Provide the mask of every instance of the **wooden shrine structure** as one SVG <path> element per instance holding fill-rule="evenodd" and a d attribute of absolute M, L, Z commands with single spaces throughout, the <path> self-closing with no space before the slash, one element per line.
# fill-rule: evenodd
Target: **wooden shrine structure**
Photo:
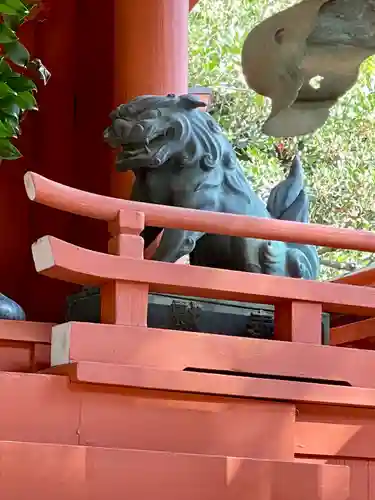
<path fill-rule="evenodd" d="M 375 355 L 373 348 L 375 317 L 375 273 L 372 269 L 328 283 L 179 265 L 145 260 L 141 232 L 146 223 L 160 227 L 179 228 L 375 252 L 375 234 L 370 232 L 150 205 L 125 200 L 132 184 L 128 177 L 113 173 L 111 152 L 102 143 L 102 132 L 112 105 L 143 93 L 187 92 L 187 29 L 189 0 L 117 0 L 100 3 L 93 0 L 50 1 L 45 21 L 25 35 L 36 45 L 54 77 L 40 99 L 41 112 L 26 123 L 24 135 L 25 160 L 3 167 L 0 225 L 5 236 L 0 261 L 3 291 L 22 304 L 29 321 L 0 321 L 0 493 L 3 500 L 82 500 L 121 499 L 148 500 L 150 496 L 169 500 L 199 498 L 206 500 L 375 500 Z M 147 323 L 148 294 L 152 292 L 270 304 L 275 307 L 275 340 L 267 340 L 148 328 Z M 83 285 L 101 287 L 101 323 L 64 322 L 63 307 L 66 296 Z M 321 320 L 323 311 L 342 319 L 330 329 L 330 345 L 322 345 Z"/>

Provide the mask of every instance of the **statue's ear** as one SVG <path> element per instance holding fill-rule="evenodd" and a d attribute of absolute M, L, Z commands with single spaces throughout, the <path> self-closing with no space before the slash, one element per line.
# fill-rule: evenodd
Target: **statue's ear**
<path fill-rule="evenodd" d="M 193 109 L 206 107 L 207 105 L 205 102 L 201 101 L 193 95 L 191 94 L 187 94 L 179 96 L 178 101 L 178 105 L 184 108 L 184 109 L 191 110 Z"/>

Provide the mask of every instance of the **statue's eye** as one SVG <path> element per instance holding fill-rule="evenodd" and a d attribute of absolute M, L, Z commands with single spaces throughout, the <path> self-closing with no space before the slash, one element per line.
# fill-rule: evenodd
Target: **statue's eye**
<path fill-rule="evenodd" d="M 136 108 L 135 107 L 135 106 L 131 105 L 131 104 L 126 106 L 126 112 L 129 114 L 136 114 L 137 112 Z"/>

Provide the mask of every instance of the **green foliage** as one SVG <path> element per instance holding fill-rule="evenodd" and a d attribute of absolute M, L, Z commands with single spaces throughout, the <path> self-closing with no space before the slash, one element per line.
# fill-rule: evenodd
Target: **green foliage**
<path fill-rule="evenodd" d="M 249 90 L 242 75 L 241 64 L 241 49 L 245 38 L 250 30 L 263 19 L 296 2 L 284 0 L 200 0 L 190 17 L 190 84 L 210 87 L 214 92 L 214 116 L 223 127 L 237 150 L 242 164 L 260 195 L 266 199 L 271 187 L 284 176 L 284 169 L 275 154 L 275 144 L 281 141 L 261 134 L 261 126 L 270 110 L 270 102 Z M 311 203 L 311 222 L 361 229 L 375 229 L 375 167 L 374 163 L 375 137 L 373 131 L 375 116 L 375 58 L 369 58 L 362 66 L 359 81 L 332 111 L 329 119 L 323 127 L 312 135 L 283 142 L 292 153 L 303 145 L 302 156 Z M 323 262 L 330 265 L 323 268 L 322 277 L 326 279 L 350 270 L 372 264 L 375 260 L 372 254 L 350 251 L 334 251 L 322 247 L 320 251 Z"/>
<path fill-rule="evenodd" d="M 46 84 L 50 74 L 38 59 L 32 59 L 28 51 L 20 41 L 17 35 L 17 30 L 27 19 L 34 7 L 32 0 L 0 0 L 0 132 L 0 158 L 8 160 L 17 159 L 22 155 L 13 144 L 13 140 L 19 136 L 20 130 L 20 120 L 26 111 L 38 109 L 34 94 L 37 88 L 32 79 L 25 74 L 32 72 Z"/>

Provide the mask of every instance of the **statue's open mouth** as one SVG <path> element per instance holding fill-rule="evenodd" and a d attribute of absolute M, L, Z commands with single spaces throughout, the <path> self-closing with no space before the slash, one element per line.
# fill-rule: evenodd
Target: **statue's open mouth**
<path fill-rule="evenodd" d="M 165 141 L 163 139 L 162 135 L 154 134 L 152 138 L 148 138 L 139 143 L 131 142 L 121 145 L 121 151 L 118 153 L 116 161 L 117 168 L 121 171 L 137 168 L 148 167 L 157 167 L 165 161 L 165 154 L 160 154 Z"/>

